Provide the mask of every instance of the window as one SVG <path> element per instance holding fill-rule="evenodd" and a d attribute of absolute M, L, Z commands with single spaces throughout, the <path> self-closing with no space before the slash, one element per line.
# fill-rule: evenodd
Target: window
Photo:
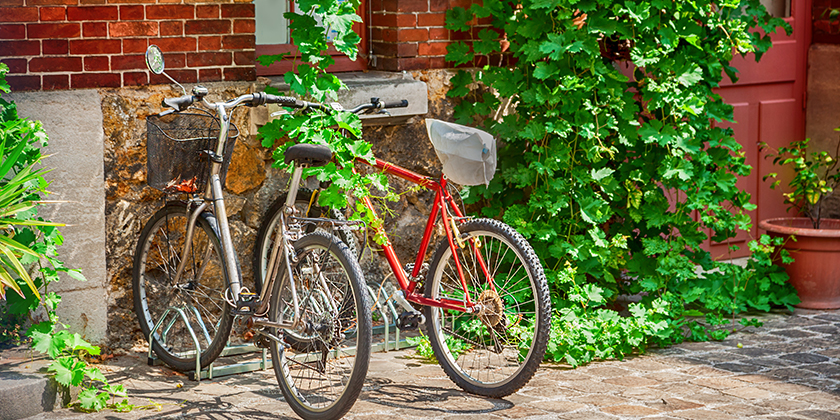
<path fill-rule="evenodd" d="M 760 0 L 760 3 L 765 6 L 765 7 L 770 14 L 775 17 L 791 17 L 791 4 L 790 0 Z"/>
<path fill-rule="evenodd" d="M 296 4 L 288 0 L 254 0 L 256 17 L 256 56 L 292 53 L 283 60 L 267 67 L 257 64 L 256 71 L 259 76 L 281 75 L 292 69 L 294 57 L 300 57 L 291 41 L 293 35 L 289 28 L 288 21 L 283 17 L 283 13 L 295 10 Z M 336 51 L 331 47 L 329 52 L 333 57 L 336 63 L 328 69 L 332 72 L 356 71 L 367 70 L 367 33 L 364 23 L 355 23 L 354 30 L 360 35 L 362 39 L 359 45 L 359 54 L 356 61 L 352 61 L 343 54 Z M 359 9 L 360 13 L 366 9 L 367 0 L 362 0 Z"/>

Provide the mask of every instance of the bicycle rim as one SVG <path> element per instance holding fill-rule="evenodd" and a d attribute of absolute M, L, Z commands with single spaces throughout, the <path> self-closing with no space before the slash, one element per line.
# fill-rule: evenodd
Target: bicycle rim
<path fill-rule="evenodd" d="M 548 299 L 547 286 L 537 259 L 523 238 L 508 227 L 497 221 L 481 220 L 464 224 L 461 230 L 465 246 L 456 248 L 471 301 L 482 306 L 476 313 L 470 313 L 427 307 L 427 327 L 436 356 L 449 377 L 467 391 L 488 396 L 502 396 L 511 394 L 529 381 L 544 355 L 548 332 Z M 464 293 L 450 247 L 444 240 L 432 260 L 426 293 L 428 297 L 464 300 Z M 488 273 L 494 284 L 488 283 Z"/>

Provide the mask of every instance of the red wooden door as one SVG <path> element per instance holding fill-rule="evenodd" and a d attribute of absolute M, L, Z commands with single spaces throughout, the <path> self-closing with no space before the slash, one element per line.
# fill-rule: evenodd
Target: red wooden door
<path fill-rule="evenodd" d="M 758 142 L 764 142 L 774 148 L 787 145 L 795 139 L 803 139 L 805 131 L 805 105 L 807 55 L 811 34 L 811 0 L 768 0 L 762 2 L 778 15 L 782 13 L 790 15 L 785 19 L 794 29 L 792 35 L 776 34 L 772 36 L 773 46 L 762 58 L 760 63 L 756 63 L 753 56 L 738 58 L 732 62 L 740 70 L 740 80 L 734 85 L 725 77 L 726 83 L 717 91 L 726 102 L 734 106 L 734 118 L 736 123 L 732 125 L 736 139 L 742 146 L 748 164 L 753 168 L 751 174 L 739 180 L 739 186 L 752 195 L 751 202 L 757 205 L 757 209 L 750 213 L 753 228 L 748 232 L 741 232 L 735 237 L 723 243 L 708 241 L 707 246 L 715 258 L 721 259 L 741 257 L 749 255 L 746 243 L 761 233 L 757 226 L 759 220 L 787 215 L 781 191 L 769 189 L 771 180 L 765 182 L 761 179 L 768 173 L 779 171 L 784 184 L 785 175 L 758 151 Z M 731 245 L 737 245 L 740 249 L 736 251 L 729 251 Z"/>

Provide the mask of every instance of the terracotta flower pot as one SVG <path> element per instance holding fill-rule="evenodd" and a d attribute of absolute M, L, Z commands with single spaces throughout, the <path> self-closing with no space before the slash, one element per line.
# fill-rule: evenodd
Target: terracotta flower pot
<path fill-rule="evenodd" d="M 788 238 L 793 235 L 797 241 L 787 239 L 783 248 L 789 251 L 795 261 L 787 266 L 783 264 L 792 284 L 797 291 L 801 302 L 797 307 L 811 309 L 840 309 L 840 219 L 822 219 L 819 229 L 814 229 L 809 218 L 787 217 L 764 220 L 759 223 L 759 227 L 767 231 L 770 236 Z"/>

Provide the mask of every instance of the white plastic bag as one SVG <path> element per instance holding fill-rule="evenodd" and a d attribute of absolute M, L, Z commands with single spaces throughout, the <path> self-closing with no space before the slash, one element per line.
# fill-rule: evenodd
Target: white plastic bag
<path fill-rule="evenodd" d="M 496 168 L 496 142 L 492 135 L 482 130 L 466 126 L 434 119 L 426 118 L 426 125 L 429 137 L 443 166 L 443 172 L 446 177 L 457 184 L 466 185 L 488 185 L 494 176 Z"/>

